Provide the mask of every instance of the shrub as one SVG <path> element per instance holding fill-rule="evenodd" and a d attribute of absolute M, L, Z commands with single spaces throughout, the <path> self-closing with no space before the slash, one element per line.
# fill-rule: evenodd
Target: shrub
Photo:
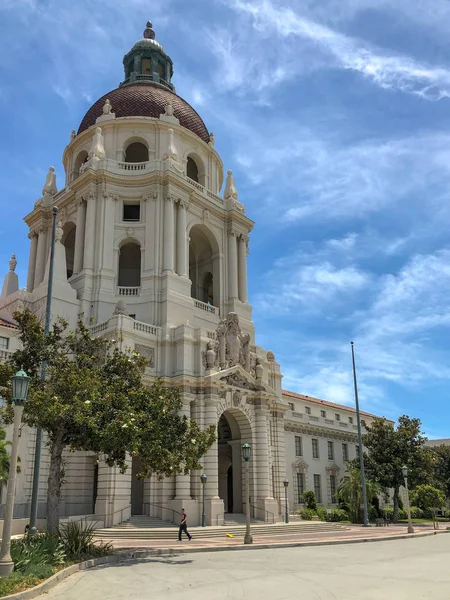
<path fill-rule="evenodd" d="M 424 518 L 424 511 L 418 507 L 414 506 L 411 506 L 410 510 L 411 512 L 411 518 L 415 519 L 419 519 Z"/>
<path fill-rule="evenodd" d="M 306 508 L 315 511 L 317 507 L 317 500 L 315 494 L 312 490 L 308 490 L 303 493 L 302 498 L 304 502 Z"/>
<path fill-rule="evenodd" d="M 370 503 L 368 507 L 369 519 L 371 521 L 375 521 L 379 516 L 378 510 L 371 504 Z"/>
<path fill-rule="evenodd" d="M 401 520 L 405 520 L 408 518 L 407 511 L 404 509 L 400 509 L 399 507 L 398 515 L 398 519 Z"/>
<path fill-rule="evenodd" d="M 346 521 L 350 520 L 349 514 L 346 510 L 340 509 L 332 509 L 331 513 L 329 516 L 329 520 L 333 522 L 337 522 Z"/>
<path fill-rule="evenodd" d="M 301 509 L 299 512 L 300 515 L 303 520 L 312 520 L 315 515 L 315 511 L 311 509 L 307 508 L 303 508 L 305 509 Z"/>
<path fill-rule="evenodd" d="M 14 563 L 14 567 L 15 571 L 23 573 L 35 573 L 37 569 L 47 565 L 51 567 L 60 565 L 64 563 L 66 555 L 63 545 L 56 537 L 46 534 L 41 534 L 34 536 L 24 536 L 23 538 L 11 541 L 11 557 Z"/>
<path fill-rule="evenodd" d="M 111 543 L 105 543 L 95 544 L 93 540 L 95 535 L 95 523 L 88 524 L 81 521 L 70 521 L 61 525 L 57 535 L 63 545 L 68 558 L 72 560 L 81 560 L 88 557 L 90 558 L 104 556 L 111 554 L 113 550 Z"/>
<path fill-rule="evenodd" d="M 319 518 L 320 521 L 329 521 L 329 516 L 326 509 L 324 508 L 320 508 L 320 507 L 316 509 L 316 513 Z"/>

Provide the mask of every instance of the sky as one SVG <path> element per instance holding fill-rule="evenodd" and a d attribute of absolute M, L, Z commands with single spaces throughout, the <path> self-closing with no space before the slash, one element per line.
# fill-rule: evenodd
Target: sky
<path fill-rule="evenodd" d="M 174 61 L 176 91 L 198 110 L 215 139 L 226 170 L 232 169 L 246 214 L 256 222 L 250 241 L 249 288 L 258 344 L 273 351 L 284 375 L 283 388 L 343 404 L 354 404 L 350 341 L 354 339 L 361 408 L 395 420 L 401 413 L 420 418 L 429 438 L 449 437 L 450 329 L 450 3 L 446 0 L 203 0 L 77 0 L 0 0 L 0 199 L 0 268 L 6 273 L 11 252 L 16 252 L 21 286 L 25 286 L 29 244 L 23 217 L 32 210 L 50 165 L 55 165 L 59 186 L 63 183 L 62 151 L 90 105 L 123 79 L 122 60 L 151 18 L 157 38 Z"/>

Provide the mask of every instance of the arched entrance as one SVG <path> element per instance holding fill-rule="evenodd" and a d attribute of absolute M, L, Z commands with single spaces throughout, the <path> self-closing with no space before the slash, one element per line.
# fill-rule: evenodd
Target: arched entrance
<path fill-rule="evenodd" d="M 219 248 L 216 240 L 208 228 L 203 225 L 194 225 L 189 232 L 190 241 L 189 248 L 189 277 L 192 283 L 191 292 L 192 297 L 205 303 L 220 307 L 220 257 Z"/>
<path fill-rule="evenodd" d="M 247 417 L 237 409 L 228 409 L 221 415 L 218 425 L 218 464 L 219 486 L 219 497 L 223 500 L 225 513 L 243 513 L 245 505 L 244 488 L 245 482 L 244 467 L 241 450 L 243 443 L 251 443 L 251 429 Z"/>

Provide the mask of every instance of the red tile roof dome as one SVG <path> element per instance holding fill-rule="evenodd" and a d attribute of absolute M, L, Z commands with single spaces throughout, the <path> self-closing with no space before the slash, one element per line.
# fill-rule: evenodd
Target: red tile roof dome
<path fill-rule="evenodd" d="M 117 118 L 124 117 L 150 117 L 157 118 L 165 112 L 165 108 L 170 102 L 173 107 L 174 116 L 179 119 L 181 125 L 195 134 L 207 144 L 210 139 L 208 131 L 201 117 L 186 101 L 168 89 L 150 82 L 127 84 L 109 92 L 96 101 L 85 115 L 78 130 L 79 134 L 95 124 L 97 118 L 103 114 L 103 106 L 108 98 L 111 104 L 111 110 Z"/>

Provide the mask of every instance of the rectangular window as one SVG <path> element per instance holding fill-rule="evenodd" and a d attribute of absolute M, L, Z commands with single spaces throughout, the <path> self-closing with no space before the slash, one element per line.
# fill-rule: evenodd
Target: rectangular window
<path fill-rule="evenodd" d="M 347 443 L 343 443 L 342 445 L 342 449 L 343 461 L 348 461 L 349 457 L 348 456 L 348 445 Z"/>
<path fill-rule="evenodd" d="M 336 476 L 334 475 L 330 475 L 330 483 L 331 501 L 333 505 L 337 502 L 336 493 L 337 490 L 336 485 Z"/>
<path fill-rule="evenodd" d="M 348 420 L 350 424 L 353 424 L 353 417 L 349 417 Z"/>
<path fill-rule="evenodd" d="M 340 421 L 340 415 L 336 413 L 335 415 L 335 419 L 336 421 Z"/>
<path fill-rule="evenodd" d="M 9 338 L 4 337 L 0 337 L 0 349 L 5 350 L 7 350 L 9 347 Z"/>
<path fill-rule="evenodd" d="M 334 444 L 332 441 L 328 441 L 327 443 L 328 447 L 328 460 L 334 460 Z"/>
<path fill-rule="evenodd" d="M 305 490 L 305 477 L 304 473 L 297 473 L 297 501 L 299 504 L 303 504 L 303 500 L 302 496 Z"/>
<path fill-rule="evenodd" d="M 322 410 L 321 411 L 321 416 L 322 418 L 326 418 L 326 411 Z"/>
<path fill-rule="evenodd" d="M 289 402 L 288 405 L 290 410 L 293 411 L 295 410 L 295 407 L 293 403 Z"/>
<path fill-rule="evenodd" d="M 301 436 L 295 436 L 295 455 L 298 456 L 302 456 L 302 440 Z"/>
<path fill-rule="evenodd" d="M 314 439 L 313 437 L 312 442 L 312 450 L 313 458 L 319 458 L 319 443 L 318 439 Z"/>
<path fill-rule="evenodd" d="M 137 204 L 124 204 L 123 207 L 123 221 L 139 221 L 140 219 L 140 205 L 139 203 Z"/>
<path fill-rule="evenodd" d="M 314 474 L 314 492 L 318 503 L 322 503 L 321 492 L 321 475 L 319 474 Z"/>
<path fill-rule="evenodd" d="M 311 408 L 309 407 L 305 407 L 305 413 L 309 415 L 311 414 Z"/>

